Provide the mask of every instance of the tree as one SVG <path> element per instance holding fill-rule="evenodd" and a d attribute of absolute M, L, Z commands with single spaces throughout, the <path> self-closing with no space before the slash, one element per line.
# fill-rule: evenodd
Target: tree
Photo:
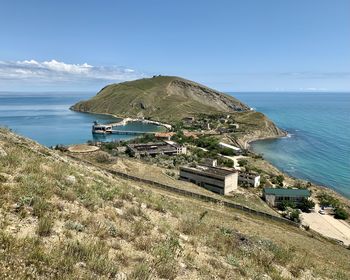
<path fill-rule="evenodd" d="M 335 213 L 334 217 L 337 219 L 340 219 L 345 220 L 349 218 L 349 214 L 346 211 L 346 210 L 340 207 L 336 207 L 338 208 L 335 208 Z"/>
<path fill-rule="evenodd" d="M 290 219 L 296 222 L 300 222 L 299 211 L 297 209 L 293 210 L 290 214 Z"/>
<path fill-rule="evenodd" d="M 241 166 L 246 166 L 248 163 L 249 162 L 245 159 L 240 159 L 239 161 L 238 159 L 238 164 Z"/>
<path fill-rule="evenodd" d="M 324 192 L 323 192 L 317 196 L 320 202 L 320 206 L 323 207 L 338 207 L 339 205 L 339 200 L 328 194 Z"/>
<path fill-rule="evenodd" d="M 230 156 L 234 156 L 235 154 L 234 150 L 233 150 L 229 148 L 221 148 L 219 152 L 223 155 Z"/>
<path fill-rule="evenodd" d="M 291 208 L 295 208 L 296 206 L 294 202 L 290 201 L 282 201 L 278 206 L 277 208 L 282 211 L 285 211 L 288 207 Z"/>
<path fill-rule="evenodd" d="M 277 176 L 276 177 L 276 181 L 279 186 L 283 186 L 284 176 L 283 175 L 279 175 Z"/>
<path fill-rule="evenodd" d="M 306 198 L 303 198 L 300 205 L 299 209 L 304 212 L 309 213 L 310 213 L 310 209 L 314 208 L 315 204 L 313 201 Z"/>

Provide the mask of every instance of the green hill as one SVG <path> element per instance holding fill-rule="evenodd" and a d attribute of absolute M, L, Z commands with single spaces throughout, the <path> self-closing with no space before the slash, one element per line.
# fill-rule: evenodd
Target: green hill
<path fill-rule="evenodd" d="M 182 78 L 169 76 L 155 76 L 155 77 L 109 85 L 105 87 L 94 97 L 87 101 L 82 101 L 71 107 L 71 109 L 84 112 L 103 113 L 108 113 L 123 117 L 142 117 L 160 121 L 172 121 L 181 119 L 188 116 L 194 116 L 200 114 L 213 114 L 218 113 L 244 111 L 249 110 L 249 107 L 238 100 L 230 96 L 194 82 Z"/>

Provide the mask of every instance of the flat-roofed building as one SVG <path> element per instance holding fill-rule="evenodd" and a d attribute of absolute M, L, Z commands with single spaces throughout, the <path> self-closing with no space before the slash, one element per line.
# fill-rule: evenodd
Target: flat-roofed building
<path fill-rule="evenodd" d="M 238 147 L 222 142 L 219 142 L 219 146 L 223 148 L 226 148 L 231 149 L 234 153 L 238 155 L 239 154 L 241 154 L 242 150 Z"/>
<path fill-rule="evenodd" d="M 167 140 L 171 140 L 171 137 L 175 135 L 175 132 L 157 132 L 156 134 L 155 132 L 155 137 L 158 139 Z"/>
<path fill-rule="evenodd" d="M 308 199 L 310 196 L 310 191 L 306 189 L 297 189 L 277 188 L 264 188 L 263 191 L 263 196 L 265 200 L 269 205 L 274 206 L 274 207 L 279 205 L 284 202 L 293 202 L 297 207 L 301 203 L 303 199 Z"/>
<path fill-rule="evenodd" d="M 246 185 L 256 188 L 254 187 L 259 187 L 260 183 L 260 175 L 255 173 L 249 172 L 239 172 L 238 179 L 238 183 L 241 185 Z"/>
<path fill-rule="evenodd" d="M 196 167 L 180 167 L 180 179 L 191 182 L 207 189 L 214 192 L 225 195 L 237 189 L 238 179 L 238 172 L 234 170 L 230 170 L 216 167 L 200 165 Z"/>
<path fill-rule="evenodd" d="M 171 141 L 164 141 L 162 142 L 151 143 L 141 144 L 131 144 L 127 145 L 127 148 L 131 155 L 135 157 L 147 156 L 166 155 L 171 155 L 186 154 L 187 150 L 185 146 L 179 145 L 178 143 Z"/>

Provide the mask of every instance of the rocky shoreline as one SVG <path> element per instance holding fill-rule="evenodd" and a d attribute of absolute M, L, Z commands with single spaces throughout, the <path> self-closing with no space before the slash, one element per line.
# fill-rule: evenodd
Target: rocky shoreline
<path fill-rule="evenodd" d="M 312 184 L 310 187 L 314 195 L 319 192 L 325 192 L 335 197 L 348 208 L 349 212 L 350 210 L 350 199 L 345 196 L 342 194 L 337 192 L 331 188 L 327 186 L 322 186 L 311 182 Z M 280 172 L 284 177 L 289 179 L 292 183 L 297 181 L 307 183 L 308 181 L 304 179 L 298 178 L 296 178 L 283 171 L 282 171 L 277 167 L 268 161 L 264 159 L 263 159 L 266 164 L 267 165 L 272 166 Z M 254 154 L 256 154 L 250 145 L 251 143 L 265 140 L 270 139 L 276 139 L 280 138 L 287 137 L 288 133 L 286 131 L 282 130 L 280 131 L 284 131 L 285 135 L 281 136 L 269 137 L 263 137 L 259 139 L 254 138 L 254 139 L 248 141 L 247 143 L 247 147 L 250 152 Z"/>

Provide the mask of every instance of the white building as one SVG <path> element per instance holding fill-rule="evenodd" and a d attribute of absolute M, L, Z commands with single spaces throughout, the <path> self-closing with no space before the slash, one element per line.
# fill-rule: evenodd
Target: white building
<path fill-rule="evenodd" d="M 206 166 L 199 166 L 195 167 L 180 167 L 180 179 L 191 182 L 207 189 L 214 192 L 225 195 L 237 189 L 238 183 L 238 172 L 234 170 L 230 170 L 216 167 Z"/>
<path fill-rule="evenodd" d="M 232 150 L 236 153 L 240 153 L 241 151 L 242 150 L 238 147 L 222 142 L 219 142 L 219 146 L 223 148 L 228 148 Z"/>
<path fill-rule="evenodd" d="M 239 184 L 242 185 L 248 185 L 255 188 L 260 186 L 260 175 L 254 173 L 244 172 L 239 172 L 238 179 Z"/>

